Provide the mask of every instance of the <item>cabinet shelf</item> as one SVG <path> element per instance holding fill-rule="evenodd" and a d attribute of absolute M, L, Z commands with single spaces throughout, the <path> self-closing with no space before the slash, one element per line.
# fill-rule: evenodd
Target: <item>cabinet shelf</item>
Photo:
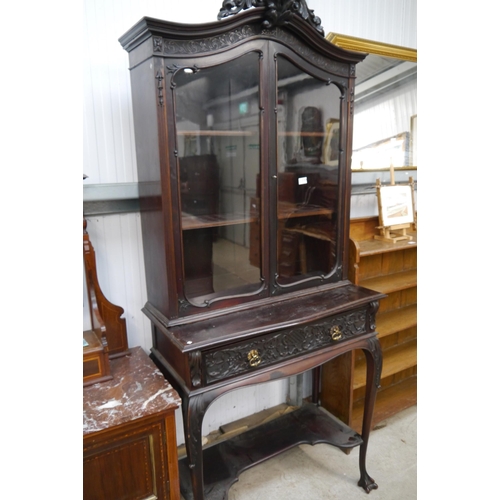
<path fill-rule="evenodd" d="M 260 220 L 252 209 L 248 214 L 241 213 L 223 214 L 199 215 L 193 215 L 186 213 L 182 213 L 182 230 L 188 230 L 213 227 L 219 227 L 256 222 Z M 313 205 L 304 205 L 285 202 L 279 202 L 278 220 L 286 220 L 295 218 L 315 216 L 324 216 L 331 217 L 333 210 Z"/>
<path fill-rule="evenodd" d="M 176 132 L 180 136 L 206 136 L 204 137 L 217 136 L 229 137 L 232 136 L 237 137 L 258 136 L 257 132 L 253 132 L 245 130 L 186 130 L 181 130 Z"/>
<path fill-rule="evenodd" d="M 213 227 L 221 227 L 225 226 L 243 224 L 258 221 L 258 217 L 235 213 L 235 214 L 205 215 L 199 215 L 199 216 L 187 214 L 182 214 L 182 230 L 188 230 Z"/>
<path fill-rule="evenodd" d="M 259 133 L 246 130 L 179 130 L 176 135 L 183 136 L 201 136 L 208 137 L 213 136 L 232 137 L 245 137 L 252 136 L 257 137 Z M 328 135 L 324 132 L 312 132 L 290 131 L 278 131 L 278 137 L 319 137 L 323 138 Z"/>
<path fill-rule="evenodd" d="M 319 137 L 324 138 L 327 134 L 324 132 L 316 132 L 312 131 L 312 132 L 290 131 L 279 131 L 278 133 L 278 137 Z"/>

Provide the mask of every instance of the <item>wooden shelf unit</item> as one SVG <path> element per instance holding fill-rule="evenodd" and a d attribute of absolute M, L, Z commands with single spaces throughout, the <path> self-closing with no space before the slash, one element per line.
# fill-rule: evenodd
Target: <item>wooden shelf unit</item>
<path fill-rule="evenodd" d="M 351 219 L 350 233 L 349 279 L 354 283 L 388 295 L 380 303 L 377 319 L 378 336 L 383 352 L 383 365 L 381 381 L 374 412 L 373 426 L 404 409 L 416 404 L 417 394 L 417 232 L 410 232 L 412 240 L 393 243 L 376 240 L 372 237 L 377 233 L 378 217 Z M 322 405 L 329 411 L 334 413 L 347 424 L 356 430 L 360 430 L 362 421 L 364 388 L 366 373 L 366 364 L 364 354 L 359 350 L 337 358 L 323 366 L 322 381 Z"/>

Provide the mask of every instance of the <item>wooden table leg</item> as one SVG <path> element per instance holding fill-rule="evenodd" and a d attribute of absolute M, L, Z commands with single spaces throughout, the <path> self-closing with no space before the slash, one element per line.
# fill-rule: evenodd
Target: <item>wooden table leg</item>
<path fill-rule="evenodd" d="M 185 396 L 182 401 L 183 418 L 186 450 L 190 470 L 193 498 L 195 500 L 204 500 L 203 483 L 204 485 L 203 470 L 202 428 L 203 417 L 208 404 L 203 394 L 191 397 Z"/>
<path fill-rule="evenodd" d="M 312 370 L 312 402 L 315 404 L 319 404 L 319 400 L 321 373 L 321 366 L 318 366 Z"/>
<path fill-rule="evenodd" d="M 362 436 L 363 442 L 360 447 L 359 464 L 361 477 L 358 483 L 368 494 L 373 489 L 377 489 L 378 485 L 375 482 L 368 474 L 366 468 L 366 458 L 368 441 L 371 428 L 372 421 L 377 389 L 380 383 L 381 372 L 382 368 L 382 356 L 380 344 L 378 338 L 373 337 L 368 340 L 367 348 L 362 350 L 364 351 L 367 363 L 367 375 L 366 388 L 362 429 Z"/>

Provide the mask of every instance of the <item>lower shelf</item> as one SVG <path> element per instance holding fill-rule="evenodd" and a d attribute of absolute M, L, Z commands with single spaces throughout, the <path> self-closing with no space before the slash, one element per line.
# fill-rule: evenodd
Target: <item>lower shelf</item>
<path fill-rule="evenodd" d="M 236 482 L 241 472 L 300 444 L 310 444 L 327 443 L 343 449 L 348 449 L 358 446 L 363 442 L 361 436 L 322 408 L 312 404 L 307 404 L 301 408 L 204 450 L 204 491 L 206 500 L 221 500 L 227 497 L 227 492 L 232 484 Z M 181 492 L 186 500 L 193 500 L 188 460 L 185 458 L 179 461 L 179 469 L 181 485 Z"/>

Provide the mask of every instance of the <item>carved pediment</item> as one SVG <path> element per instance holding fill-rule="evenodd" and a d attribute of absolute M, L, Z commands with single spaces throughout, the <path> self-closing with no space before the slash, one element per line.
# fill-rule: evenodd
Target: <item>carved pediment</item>
<path fill-rule="evenodd" d="M 304 19 L 322 35 L 324 36 L 324 31 L 321 25 L 321 19 L 314 15 L 314 11 L 309 9 L 305 0 L 224 0 L 218 15 L 218 20 L 237 14 L 243 10 L 253 7 L 263 7 L 266 9 L 264 17 L 263 27 L 270 28 L 277 26 L 281 26 L 289 22 L 293 15 L 297 15 Z"/>

